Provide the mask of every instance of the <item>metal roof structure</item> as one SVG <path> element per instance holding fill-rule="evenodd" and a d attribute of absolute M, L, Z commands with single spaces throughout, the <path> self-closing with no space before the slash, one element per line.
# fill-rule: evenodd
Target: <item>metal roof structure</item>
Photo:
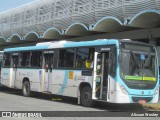
<path fill-rule="evenodd" d="M 160 26 L 160 0 L 37 0 L 31 3 L 0 13 L 0 46 L 3 46 L 7 44 L 14 43 L 12 44 L 39 41 L 41 38 L 44 42 L 47 38 L 47 40 L 56 40 L 68 38 L 88 36 L 100 34 L 105 33 L 109 35 L 116 32 L 120 32 L 134 30 L 157 28 Z"/>

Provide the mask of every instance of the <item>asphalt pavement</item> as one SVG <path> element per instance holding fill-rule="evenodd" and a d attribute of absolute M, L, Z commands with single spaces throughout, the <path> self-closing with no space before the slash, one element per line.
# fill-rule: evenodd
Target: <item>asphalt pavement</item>
<path fill-rule="evenodd" d="M 21 90 L 12 89 L 5 87 L 1 86 L 0 89 L 0 111 L 43 111 L 69 111 L 74 114 L 76 114 L 72 111 L 83 111 L 83 114 L 85 110 L 86 118 L 88 113 L 89 116 L 89 113 L 94 112 L 105 112 L 112 115 L 113 117 L 115 112 L 123 112 L 121 113 L 130 112 L 141 111 L 145 111 L 141 105 L 137 104 L 110 104 L 106 103 L 96 102 L 94 107 L 91 108 L 85 107 L 82 106 L 77 104 L 77 100 L 76 98 L 66 97 L 62 96 L 45 94 L 34 92 L 31 97 L 24 97 L 22 94 Z M 87 119 L 91 119 L 92 116 L 91 116 Z M 61 117 L 61 119 L 65 118 L 67 117 Z M 77 117 L 78 120 L 81 117 Z M 119 118 L 118 116 L 119 120 L 122 120 Z M 46 118 L 44 119 L 48 119 L 50 118 Z M 15 119 L 18 120 L 19 118 Z M 103 118 L 101 117 L 100 117 L 101 119 Z M 118 117 L 114 118 L 115 119 Z"/>

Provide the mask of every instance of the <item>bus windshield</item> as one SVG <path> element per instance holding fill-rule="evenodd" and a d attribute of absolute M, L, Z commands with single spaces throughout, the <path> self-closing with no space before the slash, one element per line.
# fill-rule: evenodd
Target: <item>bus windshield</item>
<path fill-rule="evenodd" d="M 155 85 L 157 80 L 156 65 L 156 56 L 155 52 L 151 51 L 138 51 L 138 48 L 136 52 L 136 50 L 122 49 L 120 53 L 121 60 L 120 65 L 120 73 L 121 77 L 128 86 L 128 87 L 132 88 L 141 89 L 146 89 L 150 88 L 153 89 Z M 148 47 L 150 47 L 149 45 Z"/>

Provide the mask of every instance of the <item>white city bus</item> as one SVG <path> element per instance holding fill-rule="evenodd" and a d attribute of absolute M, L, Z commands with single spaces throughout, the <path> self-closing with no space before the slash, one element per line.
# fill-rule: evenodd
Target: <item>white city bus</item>
<path fill-rule="evenodd" d="M 12 48 L 8 48 L 4 50 L 3 66 L 1 71 L 2 79 L 1 84 L 13 88 L 22 89 L 23 95 L 26 96 L 30 96 L 32 90 L 33 91 L 48 93 L 67 96 L 74 97 L 78 98 L 78 103 L 80 103 L 84 106 L 91 106 L 93 103 L 93 101 L 101 101 L 113 103 L 132 103 L 145 102 L 156 103 L 158 100 L 159 84 L 159 80 L 157 56 L 155 47 L 150 45 L 138 42 L 119 40 L 108 40 L 101 40 L 78 42 L 58 42 L 40 43 L 35 46 L 22 47 Z"/>

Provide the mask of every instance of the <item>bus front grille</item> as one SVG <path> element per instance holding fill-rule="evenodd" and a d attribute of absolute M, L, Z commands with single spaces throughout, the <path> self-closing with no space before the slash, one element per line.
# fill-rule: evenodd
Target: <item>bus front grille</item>
<path fill-rule="evenodd" d="M 150 102 L 151 101 L 153 97 L 132 97 L 133 102 L 139 102 L 141 100 L 145 100 L 146 102 Z"/>

